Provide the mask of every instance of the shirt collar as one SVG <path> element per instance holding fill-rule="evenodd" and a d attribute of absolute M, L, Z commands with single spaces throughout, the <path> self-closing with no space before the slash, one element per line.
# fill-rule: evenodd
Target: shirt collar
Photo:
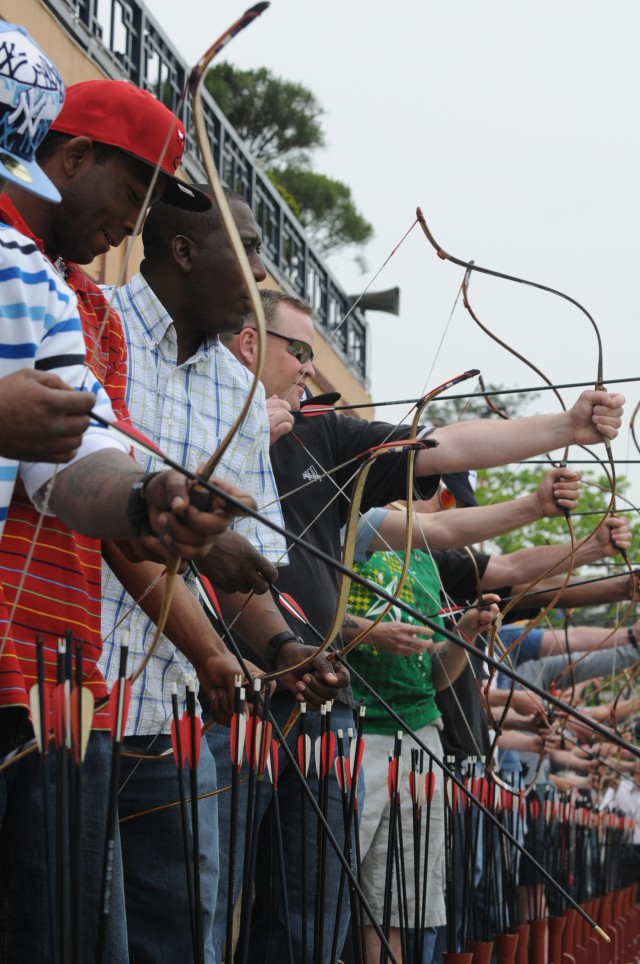
<path fill-rule="evenodd" d="M 143 332 L 153 348 L 165 339 L 177 354 L 177 338 L 172 318 L 142 274 L 138 272 L 129 282 L 127 286 L 131 298 L 136 301 L 137 313 Z M 220 345 L 216 336 L 204 337 L 204 339 L 189 362 L 198 360 L 220 350 Z"/>
<path fill-rule="evenodd" d="M 137 314 L 142 328 L 149 341 L 157 345 L 166 337 L 174 344 L 177 342 L 171 317 L 142 274 L 138 272 L 127 284 L 131 298 L 135 301 L 138 308 Z"/>

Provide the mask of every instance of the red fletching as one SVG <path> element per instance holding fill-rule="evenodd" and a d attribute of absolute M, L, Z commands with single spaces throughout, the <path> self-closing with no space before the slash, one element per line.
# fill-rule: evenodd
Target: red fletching
<path fill-rule="evenodd" d="M 209 602 L 210 602 L 219 618 L 221 617 L 221 609 L 214 589 L 209 579 L 201 573 L 200 573 L 198 578 Z"/>
<path fill-rule="evenodd" d="M 246 733 L 245 740 L 247 760 L 248 764 L 251 769 L 255 769 L 258 759 L 260 749 L 261 731 L 262 722 L 259 717 L 253 715 L 247 720 L 246 727 Z"/>
<path fill-rule="evenodd" d="M 365 742 L 362 738 L 358 741 L 354 741 L 352 745 L 354 748 L 351 758 L 351 768 L 352 780 L 357 782 L 362 763 L 365 746 Z"/>
<path fill-rule="evenodd" d="M 264 774 L 271 749 L 273 725 L 267 720 L 263 720 L 260 737 L 260 748 L 258 758 L 258 773 L 262 775 Z"/>
<path fill-rule="evenodd" d="M 432 771 L 425 774 L 425 798 L 429 804 L 432 801 L 435 790 L 436 780 L 436 774 Z"/>
<path fill-rule="evenodd" d="M 391 802 L 398 793 L 398 788 L 397 784 L 398 780 L 398 764 L 399 758 L 396 756 L 389 761 L 387 786 L 388 784 L 388 794 Z"/>
<path fill-rule="evenodd" d="M 276 790 L 278 785 L 279 765 L 279 750 L 277 740 L 273 739 L 271 742 L 270 754 L 271 772 L 271 778 L 273 786 Z"/>
<path fill-rule="evenodd" d="M 291 615 L 298 619 L 302 622 L 306 624 L 308 623 L 307 617 L 302 609 L 289 593 L 277 593 L 278 600 L 283 608 Z"/>
<path fill-rule="evenodd" d="M 177 731 L 174 719 L 171 723 L 171 732 L 172 747 L 176 764 L 179 768 L 181 758 L 183 767 L 187 764 L 193 769 L 197 769 L 200 755 L 202 723 L 198 717 L 191 718 L 186 711 L 179 721 Z M 195 729 L 195 760 L 192 753 L 192 724 Z"/>
<path fill-rule="evenodd" d="M 306 417 L 320 416 L 334 411 L 333 406 L 320 404 L 315 405 L 311 404 L 300 409 L 300 414 Z"/>
<path fill-rule="evenodd" d="M 536 824 L 538 820 L 539 816 L 539 801 L 536 799 L 531 799 L 529 806 L 529 810 L 533 823 Z"/>
<path fill-rule="evenodd" d="M 411 799 L 414 805 L 417 805 L 416 793 L 416 789 L 417 781 L 416 779 L 417 775 L 415 770 L 411 770 L 408 775 L 408 779 Z"/>
<path fill-rule="evenodd" d="M 336 735 L 332 732 L 327 732 L 322 735 L 321 742 L 321 766 L 320 779 L 325 778 L 330 774 L 335 754 L 336 742 Z"/>

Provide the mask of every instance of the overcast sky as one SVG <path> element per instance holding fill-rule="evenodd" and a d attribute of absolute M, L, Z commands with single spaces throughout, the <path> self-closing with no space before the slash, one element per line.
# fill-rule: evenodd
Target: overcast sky
<path fill-rule="evenodd" d="M 437 2 L 430 0 L 274 0 L 269 10 L 229 45 L 222 57 L 243 68 L 266 65 L 279 75 L 310 87 L 324 107 L 327 146 L 313 161 L 316 170 L 349 183 L 357 205 L 374 226 L 376 238 L 365 250 L 370 272 L 362 276 L 347 256 L 330 261 L 339 282 L 351 293 L 361 290 L 410 226 L 419 204 L 441 246 L 456 256 L 561 289 L 584 304 L 594 316 L 604 340 L 604 380 L 639 375 L 638 234 L 640 138 L 638 132 L 640 5 L 636 0 L 539 0 L 535 4 L 508 0 Z M 375 289 L 401 286 L 401 318 L 369 312 L 371 393 L 376 401 L 418 395 L 464 369 L 479 367 L 487 381 L 511 387 L 538 385 L 539 379 L 480 332 L 460 303 L 451 317 L 463 271 L 439 259 L 416 228 L 376 281 Z M 596 380 L 596 337 L 586 317 L 556 297 L 476 274 L 470 292 L 476 312 L 486 324 L 558 382 Z M 152 0 L 152 14 L 190 64 L 243 10 L 242 2 Z M 639 458 L 624 431 L 615 449 L 618 459 Z M 640 382 L 624 386 L 629 415 L 640 398 Z M 535 410 L 554 410 L 558 403 L 545 395 Z M 640 503 L 640 472 L 635 468 L 633 496 Z M 384 418 L 401 419 L 406 410 L 384 409 Z M 565 392 L 569 404 L 578 393 Z"/>

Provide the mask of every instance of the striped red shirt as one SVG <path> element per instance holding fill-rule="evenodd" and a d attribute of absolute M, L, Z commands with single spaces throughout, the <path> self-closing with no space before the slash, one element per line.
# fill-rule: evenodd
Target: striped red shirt
<path fill-rule="evenodd" d="M 107 695 L 106 684 L 97 664 L 102 648 L 101 627 L 101 542 L 70 531 L 56 518 L 45 516 L 39 535 L 35 537 L 39 516 L 18 482 L 0 542 L 0 579 L 9 613 L 18 598 L 1 667 L 0 706 L 28 706 L 28 691 L 36 681 L 36 636 L 41 633 L 44 640 L 46 679 L 55 683 L 58 639 L 69 629 L 75 640 L 82 640 L 84 684 L 91 689 L 96 700 Z M 65 266 L 66 283 L 76 292 L 87 351 L 86 362 L 106 389 L 117 417 L 130 421 L 125 401 L 127 350 L 120 320 L 97 285 L 76 265 Z M 5 194 L 0 199 L 0 219 L 36 241 L 42 249 L 42 242 L 35 237 Z M 17 592 L 30 550 L 33 554 L 22 590 Z M 103 727 L 107 725 L 105 713 L 96 715 L 95 724 Z M 100 328 L 107 312 L 108 319 L 101 333 Z"/>

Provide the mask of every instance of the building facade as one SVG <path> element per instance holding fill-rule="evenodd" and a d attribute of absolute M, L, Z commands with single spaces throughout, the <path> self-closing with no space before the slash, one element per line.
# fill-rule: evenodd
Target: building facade
<path fill-rule="evenodd" d="M 270 276 L 265 285 L 279 287 L 313 305 L 317 335 L 317 378 L 311 389 L 316 392 L 339 391 L 346 404 L 370 403 L 367 375 L 367 328 L 363 312 L 351 309 L 351 299 L 343 291 L 306 238 L 299 223 L 205 90 L 202 97 L 206 124 L 216 165 L 222 181 L 242 195 L 251 207 L 263 237 L 263 257 Z M 143 3 L 134 0 L 0 0 L 0 14 L 9 21 L 23 25 L 53 59 L 67 84 L 102 77 L 128 80 L 148 90 L 181 116 L 188 134 L 182 169 L 188 179 L 197 182 L 205 179 L 196 144 L 189 103 L 182 104 L 182 95 L 189 69 Z M 137 240 L 130 256 L 124 246 L 95 261 L 90 270 L 96 281 L 121 284 L 137 269 L 142 254 Z"/>

